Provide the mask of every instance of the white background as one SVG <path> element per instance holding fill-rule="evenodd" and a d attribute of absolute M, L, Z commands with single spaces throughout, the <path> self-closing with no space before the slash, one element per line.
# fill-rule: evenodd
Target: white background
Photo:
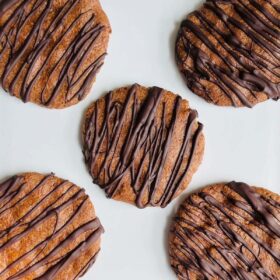
<path fill-rule="evenodd" d="M 202 2 L 197 0 L 102 0 L 102 4 L 110 19 L 113 31 L 105 64 L 98 76 L 92 92 L 85 101 L 69 109 L 57 111 L 45 109 L 32 104 L 25 104 L 1 91 L 0 98 L 0 178 L 4 179 L 19 172 L 34 171 L 45 173 L 53 171 L 56 175 L 70 180 L 86 189 L 95 205 L 97 212 L 106 230 L 102 242 L 102 250 L 96 263 L 83 279 L 110 280 L 142 280 L 177 279 L 169 267 L 166 240 L 170 220 L 179 203 L 190 191 L 212 183 L 235 180 L 244 181 L 252 185 L 262 186 L 279 193 L 280 171 L 280 103 L 270 101 L 259 105 L 252 109 L 221 108 L 207 103 L 190 92 L 185 85 L 174 63 L 174 42 L 180 21 Z M 106 199 L 103 191 L 93 184 L 84 164 L 80 140 L 80 128 L 83 113 L 90 103 L 110 90 L 121 86 L 128 85 L 135 82 L 148 86 L 160 86 L 179 94 L 188 99 L 192 107 L 198 110 L 201 122 L 205 125 L 206 149 L 203 163 L 186 192 L 166 209 L 150 209 L 140 210 L 132 206 Z"/>

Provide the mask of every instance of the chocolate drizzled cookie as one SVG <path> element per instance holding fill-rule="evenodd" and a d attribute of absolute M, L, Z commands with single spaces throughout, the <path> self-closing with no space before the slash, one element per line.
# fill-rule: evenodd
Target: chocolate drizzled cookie
<path fill-rule="evenodd" d="M 69 182 L 58 178 L 51 174 L 46 176 L 35 173 L 29 173 L 13 177 L 0 184 L 0 279 L 18 280 L 23 279 L 68 279 L 66 280 L 77 279 L 85 273 L 95 261 L 100 249 L 100 237 L 103 232 L 103 228 L 95 214 L 93 206 L 84 190 Z"/>
<path fill-rule="evenodd" d="M 100 5 L 98 0 L 12 0 L 0 0 L 0 83 L 4 90 L 26 102 L 31 102 L 51 108 L 64 108 L 75 104 L 84 98 L 88 93 L 95 79 L 96 75 L 103 63 L 108 43 L 110 28 L 109 22 Z"/>
<path fill-rule="evenodd" d="M 232 183 L 214 185 L 206 188 L 197 193 L 190 195 L 181 206 L 170 229 L 169 247 L 171 264 L 179 279 L 191 280 L 198 279 L 207 279 L 274 280 L 280 279 L 280 196 L 267 190 L 251 187 L 243 183 L 230 182 Z"/>
<path fill-rule="evenodd" d="M 204 147 L 204 138 L 202 132 L 202 125 L 197 122 L 197 112 L 189 108 L 188 102 L 177 95 L 157 87 L 147 88 L 137 85 L 119 89 L 109 93 L 105 97 L 100 99 L 89 108 L 86 114 L 83 136 L 85 161 L 94 180 L 106 193 L 108 197 L 134 204 L 138 207 L 155 206 L 165 207 L 186 188 L 193 174 L 197 169 L 202 159 Z"/>
<path fill-rule="evenodd" d="M 176 44 L 176 55 L 177 63 L 190 89 L 195 93 L 210 102 L 218 105 L 239 107 L 243 106 L 252 107 L 258 103 L 269 99 L 278 100 L 280 96 L 280 17 L 279 0 L 207 0 L 202 8 L 192 13 L 182 22 Z"/>

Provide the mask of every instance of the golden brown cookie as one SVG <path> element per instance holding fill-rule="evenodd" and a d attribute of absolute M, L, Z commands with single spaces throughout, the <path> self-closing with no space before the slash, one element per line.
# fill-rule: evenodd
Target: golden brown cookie
<path fill-rule="evenodd" d="M 51 108 L 64 108 L 76 104 L 88 94 L 95 79 L 96 75 L 103 63 L 111 30 L 108 19 L 102 9 L 98 0 L 0 0 L 0 82 L 4 90 L 26 102 L 31 102 Z"/>
<path fill-rule="evenodd" d="M 258 103 L 270 99 L 278 100 L 280 96 L 280 11 L 279 0 L 207 0 L 202 8 L 188 15 L 181 25 L 176 44 L 176 60 L 190 90 L 202 97 L 208 102 L 223 106 L 252 107 Z"/>
<path fill-rule="evenodd" d="M 35 173 L 26 173 L 11 178 L 0 184 L 0 280 L 7 280 L 51 279 L 64 280 L 78 279 L 86 272 L 95 261 L 100 249 L 100 237 L 103 232 L 103 228 L 95 214 L 93 206 L 89 198 L 82 189 L 67 181 L 58 178 L 51 174 L 46 176 Z"/>
<path fill-rule="evenodd" d="M 106 193 L 108 197 L 133 204 L 140 208 L 151 206 L 165 207 L 186 188 L 202 160 L 204 149 L 204 138 L 202 132 L 203 126 L 197 122 L 197 112 L 189 108 L 188 102 L 177 95 L 157 87 L 147 88 L 138 85 L 134 85 L 110 92 L 104 97 L 93 103 L 87 111 L 83 132 L 84 152 L 86 163 L 95 183 L 99 185 Z"/>
<path fill-rule="evenodd" d="M 217 279 L 255 280 L 259 279 L 280 280 L 280 196 L 264 189 L 249 186 L 243 183 L 232 182 L 225 184 L 218 184 L 207 187 L 196 193 L 191 195 L 183 202 L 171 227 L 169 242 L 169 248 L 171 264 L 178 278 L 182 280 Z"/>

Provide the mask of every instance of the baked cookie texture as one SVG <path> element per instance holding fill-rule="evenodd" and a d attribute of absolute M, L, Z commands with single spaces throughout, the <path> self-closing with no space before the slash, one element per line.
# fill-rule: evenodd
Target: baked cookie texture
<path fill-rule="evenodd" d="M 262 279 L 275 280 L 280 279 L 280 196 L 262 188 L 251 187 L 243 183 L 232 182 L 225 184 L 218 184 L 207 187 L 198 192 L 191 195 L 183 202 L 171 226 L 169 241 L 169 248 L 171 265 L 177 275 L 178 279 L 194 280 L 203 279 L 237 279 L 248 280 Z"/>
<path fill-rule="evenodd" d="M 32 102 L 50 108 L 64 108 L 76 104 L 88 94 L 99 70 L 103 64 L 111 30 L 108 18 L 103 11 L 98 0 L 0 0 L 0 83 L 4 90 L 26 102 Z"/>
<path fill-rule="evenodd" d="M 83 275 L 95 261 L 100 249 L 100 237 L 103 232 L 103 228 L 95 214 L 93 206 L 89 198 L 82 189 L 67 181 L 58 178 L 51 174 L 46 176 L 35 173 L 25 173 L 11 178 L 0 184 L 0 280 L 35 279 L 50 279 L 65 280 L 77 279 Z"/>
<path fill-rule="evenodd" d="M 204 137 L 202 132 L 203 126 L 197 120 L 197 112 L 189 108 L 188 102 L 179 96 L 158 87 L 147 88 L 136 84 L 135 85 L 118 89 L 109 93 L 92 104 L 86 113 L 83 131 L 83 147 L 85 159 L 88 169 L 94 180 L 106 193 L 108 197 L 135 205 L 140 208 L 151 206 L 165 207 L 186 188 L 202 160 L 204 149 Z"/>
<path fill-rule="evenodd" d="M 189 89 L 209 102 L 223 106 L 250 107 L 269 99 L 278 100 L 280 96 L 280 7 L 279 0 L 207 0 L 202 8 L 188 15 L 181 25 L 176 44 L 176 58 L 178 66 L 185 79 Z"/>

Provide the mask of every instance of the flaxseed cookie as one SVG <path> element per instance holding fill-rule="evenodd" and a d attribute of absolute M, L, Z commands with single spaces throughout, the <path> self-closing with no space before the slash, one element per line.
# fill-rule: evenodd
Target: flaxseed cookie
<path fill-rule="evenodd" d="M 4 90 L 26 102 L 31 102 L 51 108 L 63 108 L 76 104 L 88 94 L 98 71 L 103 64 L 111 30 L 108 19 L 102 9 L 98 0 L 1 0 L 0 5 L 0 82 Z"/>
<path fill-rule="evenodd" d="M 176 44 L 176 60 L 190 90 L 202 97 L 209 102 L 222 106 L 251 107 L 268 99 L 278 100 L 280 96 L 280 9 L 279 0 L 207 0 L 202 8 L 188 15 L 181 25 Z"/>
<path fill-rule="evenodd" d="M 249 186 L 243 183 L 232 182 L 227 184 L 219 184 L 210 186 L 190 196 L 183 202 L 171 227 L 169 242 L 169 248 L 171 264 L 179 279 L 189 280 L 208 279 L 230 279 L 255 280 L 259 279 L 276 280 L 280 279 L 280 196 L 264 189 Z"/>
<path fill-rule="evenodd" d="M 11 178 L 0 184 L 0 280 L 41 279 L 49 279 L 66 280 L 77 279 L 83 275 L 95 261 L 100 249 L 100 237 L 103 232 L 103 228 L 95 214 L 93 206 L 89 198 L 82 189 L 67 181 L 58 178 L 51 174 L 46 176 L 35 173 L 25 173 Z"/>
<path fill-rule="evenodd" d="M 104 97 L 93 103 L 87 111 L 83 131 L 83 140 L 85 161 L 94 180 L 106 193 L 108 197 L 133 204 L 140 208 L 151 206 L 165 207 L 186 188 L 201 162 L 204 150 L 204 137 L 202 133 L 202 125 L 197 122 L 197 112 L 189 108 L 188 102 L 177 95 L 157 87 L 147 88 L 137 85 L 121 88 L 109 93 Z"/>

